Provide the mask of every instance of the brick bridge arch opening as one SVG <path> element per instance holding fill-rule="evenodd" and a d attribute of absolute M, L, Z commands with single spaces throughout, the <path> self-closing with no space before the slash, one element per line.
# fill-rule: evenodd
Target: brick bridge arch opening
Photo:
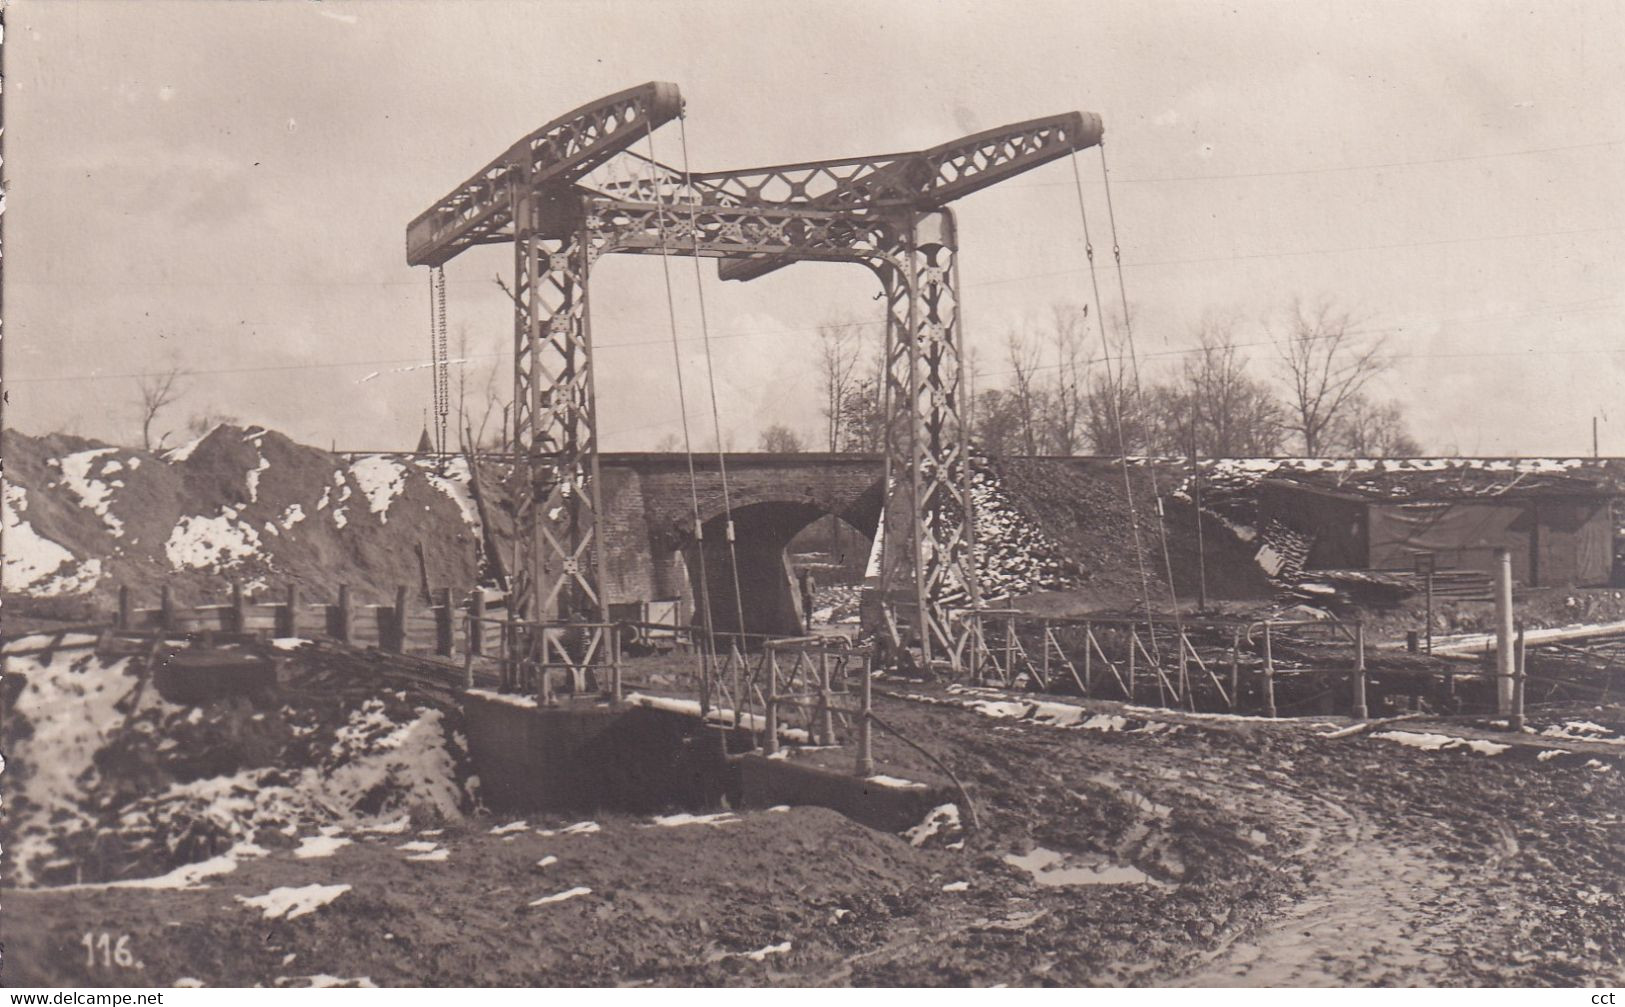
<path fill-rule="evenodd" d="M 717 513 L 703 522 L 704 574 L 709 594 L 715 631 L 789 636 L 804 633 L 806 616 L 789 550 L 792 541 L 807 528 L 833 515 L 846 525 L 855 542 L 862 542 L 865 550 L 876 532 L 881 512 L 878 492 L 871 501 L 841 513 L 798 499 L 755 501 L 732 508 L 735 536 L 732 560 L 737 562 L 738 588 L 727 543 L 725 514 Z M 683 549 L 696 603 L 700 597 L 701 563 L 696 541 L 690 540 Z"/>

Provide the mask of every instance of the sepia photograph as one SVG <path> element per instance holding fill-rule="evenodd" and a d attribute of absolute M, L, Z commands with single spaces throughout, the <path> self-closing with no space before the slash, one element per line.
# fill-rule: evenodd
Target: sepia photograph
<path fill-rule="evenodd" d="M 1584 990 L 1596 1005 L 1625 983 L 1625 10 L 1622 4 L 1394 0 L 892 0 L 5 0 L 0 5 L 0 462 L 0 979 L 15 1003 L 204 1004 L 217 988 L 1372 988 Z"/>

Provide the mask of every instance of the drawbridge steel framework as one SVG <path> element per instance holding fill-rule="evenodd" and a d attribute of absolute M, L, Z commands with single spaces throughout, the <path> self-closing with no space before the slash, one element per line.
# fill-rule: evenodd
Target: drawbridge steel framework
<path fill-rule="evenodd" d="M 886 302 L 886 486 L 880 589 L 894 626 L 912 629 L 927 661 L 951 647 L 944 599 L 976 595 L 965 425 L 966 389 L 958 307 L 958 238 L 949 202 L 1100 142 L 1103 124 L 1097 115 L 1075 112 L 994 128 L 922 151 L 726 171 L 688 172 L 634 152 L 632 146 L 685 111 L 677 85 L 654 81 L 581 106 L 526 136 L 411 222 L 406 231 L 407 263 L 439 267 L 474 245 L 514 244 L 515 354 L 514 452 L 521 469 L 510 611 L 543 622 L 576 618 L 607 622 L 607 601 L 600 580 L 606 543 L 599 527 L 598 440 L 589 287 L 591 269 L 600 255 L 622 253 L 715 257 L 723 279 L 750 280 L 803 259 L 866 264 L 878 276 Z"/>

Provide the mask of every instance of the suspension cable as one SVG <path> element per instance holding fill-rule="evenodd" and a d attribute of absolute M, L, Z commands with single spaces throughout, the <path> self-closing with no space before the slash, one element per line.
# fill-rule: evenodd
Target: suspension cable
<path fill-rule="evenodd" d="M 702 669 L 701 714 L 702 720 L 708 712 L 710 680 L 714 664 L 715 647 L 713 613 L 709 593 L 709 581 L 706 565 L 704 538 L 697 492 L 697 480 L 686 405 L 686 395 L 669 262 L 670 252 L 665 223 L 665 206 L 658 177 L 654 173 L 655 164 L 653 135 L 651 130 L 647 133 L 652 194 L 657 207 L 656 215 L 669 324 L 691 501 L 691 509 L 699 568 L 701 611 L 704 633 L 700 648 Z"/>
<path fill-rule="evenodd" d="M 1103 186 L 1107 209 L 1126 337 L 1131 359 L 1134 363 L 1134 390 L 1138 408 L 1142 416 L 1146 415 L 1144 395 L 1140 377 L 1121 260 L 1121 251 L 1117 233 L 1103 141 L 1099 146 Z M 1182 618 L 1177 597 L 1168 542 L 1166 519 L 1162 512 L 1163 506 L 1156 467 L 1154 463 L 1148 465 L 1153 493 L 1157 500 L 1159 532 L 1169 598 L 1176 629 L 1183 638 Z"/>
<path fill-rule="evenodd" d="M 1142 600 L 1154 652 L 1157 647 L 1149 589 L 1149 577 L 1145 565 L 1143 545 L 1127 456 L 1127 447 L 1122 414 L 1122 399 L 1111 371 L 1111 348 L 1104 321 L 1105 314 L 1100 297 L 1092 240 L 1087 220 L 1087 213 L 1075 151 L 1070 156 L 1079 210 L 1084 232 L 1086 257 L 1094 296 L 1096 322 L 1105 355 L 1103 361 L 1111 395 L 1111 411 L 1119 447 L 1119 455 L 1135 550 L 1135 557 L 1141 583 Z M 1120 358 L 1119 369 L 1120 376 L 1124 366 Z"/>
<path fill-rule="evenodd" d="M 721 431 L 719 411 L 699 249 L 696 203 L 690 196 L 688 200 L 693 263 L 714 433 L 723 499 L 726 538 L 734 596 L 738 631 L 743 637 L 745 626 L 729 482 Z M 691 179 L 686 131 L 686 111 L 678 115 L 685 194 L 690 191 Z"/>

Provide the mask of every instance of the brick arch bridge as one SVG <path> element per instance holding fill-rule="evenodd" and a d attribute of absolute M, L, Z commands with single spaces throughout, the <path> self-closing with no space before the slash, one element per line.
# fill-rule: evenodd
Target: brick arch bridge
<path fill-rule="evenodd" d="M 686 455 L 668 453 L 602 453 L 600 510 L 607 546 L 604 585 L 611 603 L 673 598 L 685 599 L 685 612 L 692 612 L 702 565 L 706 574 L 715 625 L 721 630 L 735 629 L 742 608 L 746 631 L 785 634 L 800 632 L 802 613 L 785 549 L 797 533 L 816 520 L 832 513 L 871 538 L 876 532 L 883 500 L 883 461 L 880 455 L 809 453 L 782 454 L 730 453 L 724 456 L 735 528 L 735 550 L 739 571 L 738 607 L 725 536 L 722 473 L 716 454 L 695 454 L 692 484 Z M 695 497 L 704 531 L 703 542 L 694 535 Z"/>

